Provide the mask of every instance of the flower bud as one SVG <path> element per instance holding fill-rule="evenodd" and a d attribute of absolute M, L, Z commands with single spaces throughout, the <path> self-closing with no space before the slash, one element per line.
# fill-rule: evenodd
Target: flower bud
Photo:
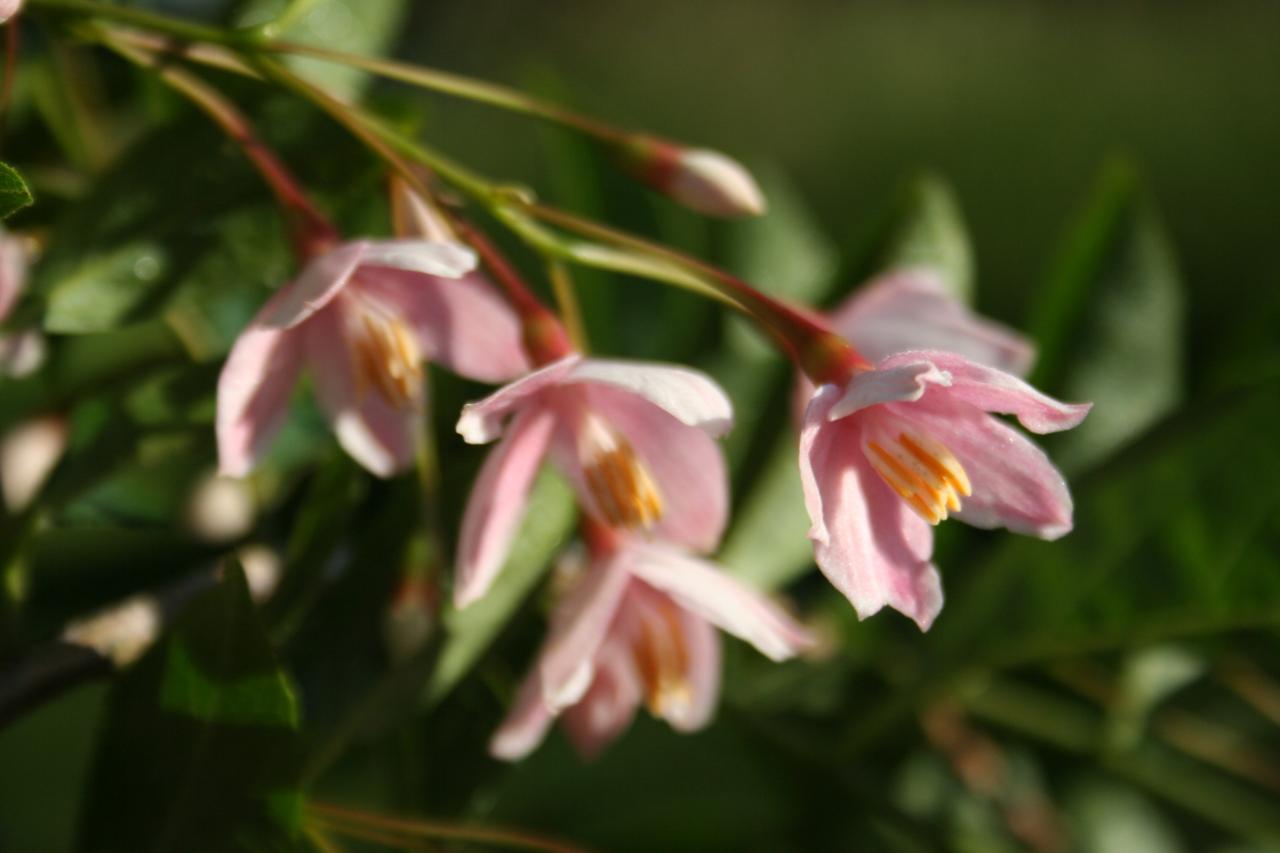
<path fill-rule="evenodd" d="M 689 148 L 651 136 L 635 136 L 620 145 L 619 156 L 623 167 L 636 178 L 688 208 L 705 215 L 724 217 L 758 216 L 765 212 L 766 204 L 762 191 L 750 173 L 739 163 L 726 155 L 710 149 Z"/>
<path fill-rule="evenodd" d="M 37 494 L 65 450 L 67 439 L 67 425 L 60 416 L 47 416 L 23 423 L 13 428 L 0 441 L 0 492 L 9 511 L 17 512 L 27 507 Z"/>
<path fill-rule="evenodd" d="M 393 175 L 390 179 L 390 198 L 392 222 L 394 233 L 400 238 L 416 238 L 437 241 L 455 241 L 457 237 L 453 230 L 437 210 L 399 175 Z"/>

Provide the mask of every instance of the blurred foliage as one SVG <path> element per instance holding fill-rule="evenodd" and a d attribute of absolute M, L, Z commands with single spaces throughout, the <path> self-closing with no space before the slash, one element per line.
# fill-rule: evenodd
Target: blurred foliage
<path fill-rule="evenodd" d="M 298 65 L 320 83 L 366 97 L 450 149 L 567 207 L 697 252 L 789 299 L 829 306 L 877 271 L 903 262 L 936 264 L 958 294 L 1003 320 L 1022 318 L 1041 350 L 1034 380 L 1051 393 L 1098 403 L 1084 428 L 1046 443 L 1071 475 L 1078 527 L 1055 544 L 943 524 L 937 546 L 949 602 L 929 635 L 888 612 L 864 624 L 813 572 L 794 459 L 792 371 L 747 324 L 690 295 L 594 271 L 573 272 L 593 347 L 600 352 L 689 361 L 711 372 L 733 396 L 739 423 L 726 443 L 738 511 L 720 558 L 744 579 L 785 593 L 825 639 L 814 659 L 775 665 L 730 642 L 721 714 L 707 732 L 683 737 L 645 718 L 596 762 L 583 766 L 558 734 L 514 768 L 489 760 L 484 748 L 542 634 L 547 571 L 572 531 L 573 511 L 565 484 L 544 474 L 500 585 L 479 607 L 444 615 L 431 643 L 394 665 L 382 644 L 386 606 L 408 568 L 451 551 L 463 498 L 483 455 L 451 432 L 458 408 L 480 388 L 434 372 L 432 432 L 440 448 L 443 540 L 423 551 L 417 483 L 373 480 L 336 451 L 305 388 L 267 464 L 247 482 L 257 511 L 248 531 L 221 542 L 200 536 L 186 515 L 193 490 L 214 467 L 212 391 L 220 359 L 255 309 L 292 271 L 283 229 L 247 164 L 200 116 L 115 61 L 33 37 L 13 100 L 5 149 L 40 197 L 5 224 L 40 236 L 46 249 L 15 321 L 43 324 L 51 358 L 36 375 L 0 385 L 0 427 L 53 411 L 67 419 L 70 448 L 32 509 L 0 515 L 0 667 L 50 647 L 65 622 L 134 594 L 208 577 L 247 543 L 266 543 L 283 556 L 281 587 L 256 608 L 237 568 L 183 607 L 160 642 L 108 685 L 76 688 L 0 729 L 0 850 L 297 849 L 308 799 L 459 822 L 516 825 L 603 850 L 1235 850 L 1280 846 L 1280 497 L 1280 454 L 1270 437 L 1280 417 L 1280 293 L 1274 247 L 1278 82 L 1274 8 L 1250 4 L 1015 6 L 994 2 L 902 10 L 883 4 L 673 3 L 364 3 L 318 0 L 286 36 L 367 53 L 385 49 L 516 83 L 609 116 L 746 155 L 770 195 L 770 214 L 755 221 L 711 225 L 630 184 L 578 136 L 379 85 L 335 66 Z M 243 80 L 210 75 L 239 99 L 346 230 L 385 233 L 380 165 L 323 116 Z M 249 26 L 269 20 L 283 4 L 165 3 Z M 496 234 L 533 280 L 542 273 L 516 243 Z M 27 185 L 0 171 L 0 203 Z"/>

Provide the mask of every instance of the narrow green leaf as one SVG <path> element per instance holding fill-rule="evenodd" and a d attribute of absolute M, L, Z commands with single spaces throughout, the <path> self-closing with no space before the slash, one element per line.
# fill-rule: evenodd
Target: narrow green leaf
<path fill-rule="evenodd" d="M 280 20 L 285 26 L 272 33 L 275 38 L 325 47 L 337 47 L 346 52 L 364 55 L 381 55 L 386 53 L 400 32 L 409 5 L 403 0 L 250 0 L 241 4 L 233 18 L 238 26 L 255 27 L 276 20 L 283 12 L 287 17 Z M 368 84 L 369 76 L 363 72 L 334 63 L 299 57 L 289 57 L 288 62 L 301 74 L 330 92 L 345 99 L 352 99 Z"/>
<path fill-rule="evenodd" d="M 806 535 L 810 523 L 805 506 L 799 471 L 796 437 L 789 428 L 776 438 L 754 487 L 741 504 L 718 558 L 730 571 L 762 588 L 777 588 L 792 580 L 813 564 L 812 547 Z"/>
<path fill-rule="evenodd" d="M 34 271 L 32 288 L 46 299 L 45 327 L 53 332 L 75 334 L 102 332 L 160 313 L 173 301 L 170 324 L 201 357 L 215 355 L 229 343 L 229 330 L 243 324 L 271 290 L 291 272 L 291 261 L 278 218 L 252 169 L 199 115 L 161 129 L 139 140 L 54 226 L 47 255 Z M 201 325 L 180 321 L 192 314 L 201 314 Z"/>
<path fill-rule="evenodd" d="M 1087 206 L 1068 233 L 1034 313 L 1032 332 L 1041 350 L 1034 383 L 1065 398 L 1094 401 L 1096 407 L 1083 425 L 1055 442 L 1054 457 L 1068 470 L 1078 470 L 1099 460 L 1176 408 L 1183 396 L 1182 337 L 1184 293 L 1170 244 L 1133 171 L 1121 163 L 1105 170 Z"/>
<path fill-rule="evenodd" d="M 529 501 L 525 518 L 498 581 L 484 598 L 461 611 L 448 609 L 443 617 L 447 636 L 432 678 L 423 697 L 428 704 L 438 703 L 478 661 L 545 573 L 553 556 L 561 549 L 575 519 L 575 502 L 569 486 L 551 471 L 545 469 L 536 482 Z"/>
<path fill-rule="evenodd" d="M 34 203 L 34 198 L 26 182 L 18 172 L 6 163 L 0 162 L 0 219 L 7 218 L 14 213 Z"/>
<path fill-rule="evenodd" d="M 219 851 L 231 849 L 296 850 L 299 810 L 287 806 L 298 799 L 298 712 L 296 699 L 265 638 L 240 568 L 230 566 L 223 581 L 187 606 L 164 639 L 112 688 L 106 722 L 96 758 L 82 834 L 83 848 L 106 851 Z"/>

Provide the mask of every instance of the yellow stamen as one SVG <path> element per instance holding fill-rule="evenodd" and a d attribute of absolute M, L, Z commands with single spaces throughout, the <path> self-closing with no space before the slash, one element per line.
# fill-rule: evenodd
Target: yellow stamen
<path fill-rule="evenodd" d="M 349 332 L 357 394 L 361 398 L 371 385 L 387 403 L 397 408 L 406 408 L 415 403 L 420 393 L 423 376 L 421 352 L 413 333 L 397 314 L 368 300 L 359 300 L 354 307 Z"/>
<path fill-rule="evenodd" d="M 692 699 L 692 689 L 688 678 L 690 659 L 687 643 L 676 606 L 664 598 L 656 607 L 642 615 L 639 630 L 632 643 L 632 655 L 646 692 L 646 704 L 652 714 L 661 717 L 688 707 Z"/>
<path fill-rule="evenodd" d="M 629 443 L 597 418 L 589 417 L 581 431 L 580 456 L 588 488 L 604 520 L 612 526 L 629 529 L 649 529 L 662 517 L 663 503 L 657 486 Z"/>
<path fill-rule="evenodd" d="M 874 440 L 866 443 L 868 461 L 888 485 L 922 518 L 932 525 L 948 518 L 949 513 L 961 509 L 960 497 L 971 495 L 971 485 L 966 473 L 956 457 L 944 446 L 930 437 L 902 432 L 886 447 Z"/>

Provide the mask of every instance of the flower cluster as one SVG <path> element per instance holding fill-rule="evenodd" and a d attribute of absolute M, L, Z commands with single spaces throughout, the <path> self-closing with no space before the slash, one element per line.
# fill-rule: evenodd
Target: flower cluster
<path fill-rule="evenodd" d="M 730 483 L 719 440 L 734 424 L 732 401 L 710 376 L 685 366 L 591 357 L 575 334 L 571 299 L 561 317 L 544 306 L 482 234 L 441 209 L 433 181 L 448 182 L 543 255 L 553 274 L 566 259 L 653 278 L 715 296 L 754 319 L 797 364 L 798 463 L 816 565 L 864 619 L 889 605 L 927 631 L 943 606 L 942 578 L 932 560 L 934 526 L 949 517 L 1053 540 L 1071 530 L 1073 503 L 1063 478 L 1041 450 L 1001 415 L 1013 415 L 1026 431 L 1045 433 L 1076 427 L 1090 408 L 1052 400 L 1023 381 L 1034 352 L 1020 336 L 976 315 L 950 295 L 935 270 L 892 269 L 828 315 L 786 303 L 703 262 L 541 204 L 512 187 L 492 183 L 389 134 L 395 131 L 262 57 L 241 55 L 251 41 L 218 39 L 185 57 L 270 80 L 280 78 L 357 133 L 392 167 L 393 239 L 342 239 L 251 125 L 218 91 L 169 62 L 167 40 L 89 27 L 84 30 L 192 99 L 242 148 L 276 196 L 290 226 L 301 272 L 264 303 L 230 349 L 217 384 L 216 439 L 221 475 L 246 477 L 267 455 L 304 373 L 341 447 L 371 474 L 387 478 L 426 463 L 426 363 L 434 362 L 470 380 L 504 386 L 463 408 L 455 429 L 468 444 L 495 444 L 479 471 L 463 514 L 454 561 L 453 605 L 461 610 L 483 599 L 500 577 L 538 471 L 547 459 L 573 487 L 587 557 L 559 591 L 546 641 L 490 747 L 494 755 L 513 760 L 531 751 L 559 715 L 580 751 L 590 756 L 624 729 L 640 705 L 682 731 L 706 724 L 718 698 L 721 630 L 746 641 L 775 661 L 796 656 L 812 644 L 811 636 L 782 606 L 712 562 L 730 519 Z M 726 218 L 761 214 L 766 200 L 748 171 L 725 155 L 607 126 L 513 94 L 500 101 L 591 134 L 631 175 L 694 211 Z M 418 577 L 403 588 L 393 628 L 405 639 L 400 658 L 430 629 L 436 591 Z M 0 232 L 0 323 L 5 322 L 24 287 L 30 246 Z M 37 333 L 0 333 L 0 371 L 13 374 L 36 369 L 42 342 Z M 0 24 L 17 13 L 23 3 L 0 1 Z M 395 152 L 417 150 L 421 172 Z M 131 15 L 132 22 L 155 26 L 160 17 Z M 450 77 L 454 93 L 472 86 Z"/>
<path fill-rule="evenodd" d="M 707 559 L 718 547 L 729 517 L 729 485 L 719 439 L 733 426 L 732 402 L 710 376 L 683 366 L 588 357 L 574 350 L 554 314 L 541 306 L 487 243 L 472 241 L 512 297 L 505 301 L 477 268 L 476 254 L 415 195 L 400 193 L 399 208 L 419 215 L 403 239 L 324 245 L 296 280 L 271 298 L 233 348 L 219 381 L 218 441 L 223 473 L 243 476 L 261 458 L 284 413 L 293 384 L 305 364 L 342 447 L 372 473 L 386 477 L 411 467 L 423 410 L 423 362 L 431 359 L 472 380 L 511 382 L 463 409 L 456 430 L 470 444 L 496 443 L 477 477 L 464 513 L 455 562 L 454 605 L 462 609 L 483 598 L 500 575 L 536 475 L 547 458 L 574 488 L 588 554 L 561 592 L 547 639 L 490 747 L 495 756 L 515 760 L 533 749 L 559 715 L 582 754 L 591 756 L 626 727 L 640 704 L 681 731 L 701 727 L 713 711 L 719 687 L 719 629 L 745 640 L 775 661 L 795 656 L 812 643 L 807 631 L 775 603 Z M 827 357 L 798 380 L 799 465 L 817 565 L 864 619 L 888 604 L 927 630 L 943 605 L 942 584 L 932 558 L 932 527 L 952 515 L 970 523 L 1055 539 L 1072 527 L 1072 501 L 1061 474 L 1025 435 L 993 414 L 1012 414 L 1028 430 L 1041 433 L 1074 427 L 1090 407 L 1056 402 L 1020 380 L 1032 362 L 1033 348 L 1016 334 L 976 315 L 948 294 L 936 272 L 922 268 L 895 270 L 859 290 L 848 302 L 814 324 L 815 344 Z"/>

